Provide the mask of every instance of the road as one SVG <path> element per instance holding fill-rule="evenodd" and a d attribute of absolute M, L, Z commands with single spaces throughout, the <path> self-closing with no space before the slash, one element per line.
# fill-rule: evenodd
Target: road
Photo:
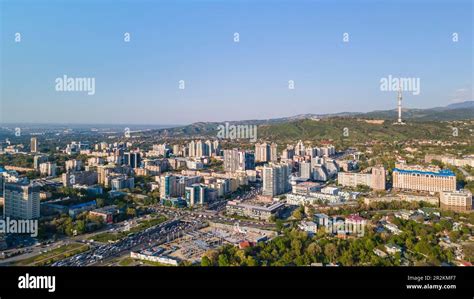
<path fill-rule="evenodd" d="M 135 250 L 139 250 L 149 246 L 155 246 L 178 237 L 188 231 L 199 229 L 205 225 L 201 222 L 197 221 L 182 221 L 178 219 L 172 219 L 145 230 L 126 237 L 114 243 L 106 244 L 101 244 L 93 243 L 90 250 L 84 253 L 79 254 L 67 259 L 55 263 L 51 266 L 90 266 L 99 265 L 112 259 L 123 255 Z"/>

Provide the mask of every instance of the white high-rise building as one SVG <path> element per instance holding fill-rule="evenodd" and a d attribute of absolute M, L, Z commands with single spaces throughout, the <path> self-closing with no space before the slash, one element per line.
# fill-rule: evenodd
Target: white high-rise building
<path fill-rule="evenodd" d="M 189 152 L 189 157 L 195 157 L 196 155 L 196 144 L 194 140 L 193 140 L 188 144 Z"/>
<path fill-rule="evenodd" d="M 271 163 L 264 166 L 262 173 L 263 173 L 263 190 L 262 194 L 268 196 L 274 196 L 285 193 L 291 190 L 291 186 L 289 178 L 291 174 L 291 165 L 285 163 L 277 164 L 273 164 Z"/>
<path fill-rule="evenodd" d="M 295 154 L 300 156 L 304 156 L 305 154 L 305 148 L 304 143 L 300 140 L 297 144 L 295 148 Z"/>
<path fill-rule="evenodd" d="M 4 217 L 9 217 L 13 219 L 35 219 L 40 217 L 40 198 L 39 191 L 40 189 L 38 185 L 30 184 L 29 182 L 21 181 L 23 182 L 9 183 L 5 183 L 4 192 Z"/>
<path fill-rule="evenodd" d="M 305 179 L 311 179 L 312 175 L 311 167 L 311 163 L 309 162 L 304 161 L 299 164 L 299 174 L 300 178 Z"/>

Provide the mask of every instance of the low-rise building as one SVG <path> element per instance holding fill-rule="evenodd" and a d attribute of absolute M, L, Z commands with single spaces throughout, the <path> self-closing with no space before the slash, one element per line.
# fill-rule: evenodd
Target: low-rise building
<path fill-rule="evenodd" d="M 261 220 L 267 220 L 274 215 L 278 215 L 280 211 L 284 208 L 284 203 L 280 202 L 277 202 L 265 205 L 260 205 L 243 203 L 238 201 L 229 201 L 226 206 L 226 213 L 233 215 L 248 217 Z"/>
<path fill-rule="evenodd" d="M 112 223 L 114 215 L 118 214 L 120 212 L 119 211 L 116 205 L 112 205 L 108 206 L 93 210 L 89 212 L 90 215 L 95 216 L 101 217 L 106 223 Z"/>
<path fill-rule="evenodd" d="M 444 191 L 440 193 L 440 205 L 442 209 L 460 211 L 468 211 L 472 210 L 472 193 L 467 190 L 461 190 L 457 191 Z"/>

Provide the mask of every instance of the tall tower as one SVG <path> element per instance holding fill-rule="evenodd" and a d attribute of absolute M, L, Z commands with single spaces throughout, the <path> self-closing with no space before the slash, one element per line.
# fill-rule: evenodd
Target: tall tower
<path fill-rule="evenodd" d="M 37 139 L 36 137 L 32 137 L 31 140 L 30 148 L 30 152 L 34 153 L 38 151 L 38 144 Z"/>
<path fill-rule="evenodd" d="M 400 85 L 398 92 L 398 124 L 402 124 L 401 114 L 402 98 L 401 90 L 401 86 Z"/>

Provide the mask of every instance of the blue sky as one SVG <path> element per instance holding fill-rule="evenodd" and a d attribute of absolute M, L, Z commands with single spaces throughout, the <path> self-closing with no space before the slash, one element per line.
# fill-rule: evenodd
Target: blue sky
<path fill-rule="evenodd" d="M 1 79 L 0 122 L 183 124 L 194 122 L 273 118 L 306 113 L 330 113 L 346 111 L 365 111 L 393 109 L 396 104 L 396 93 L 380 91 L 380 79 L 389 75 L 420 78 L 421 94 L 414 96 L 408 93 L 404 95 L 404 105 L 408 107 L 427 108 L 473 99 L 473 6 L 471 0 L 419 1 L 196 1 L 45 1 L 1 0 Z M 71 77 L 94 77 L 96 82 L 96 94 L 90 97 L 84 92 L 55 92 L 55 79 L 64 75 Z M 132 34 L 130 43 L 123 42 L 124 31 Z M 22 33 L 22 42 L 14 43 L 15 32 Z M 342 43 L 343 32 L 349 33 L 350 43 Z M 178 89 L 178 80 L 185 80 L 186 89 Z M 295 90 L 288 89 L 288 80 L 295 80 Z M 240 35 L 240 43 L 234 43 L 233 35 L 237 31 Z M 458 43 L 452 41 L 453 32 L 460 34 Z"/>

